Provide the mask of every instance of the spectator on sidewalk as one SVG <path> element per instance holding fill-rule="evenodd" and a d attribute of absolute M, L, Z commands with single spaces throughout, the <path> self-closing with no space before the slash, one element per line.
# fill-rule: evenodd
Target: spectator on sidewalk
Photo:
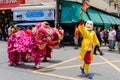
<path fill-rule="evenodd" d="M 95 53 L 97 55 L 96 51 L 98 50 L 101 56 L 102 54 L 103 56 L 103 53 L 100 48 L 100 47 L 102 40 L 100 32 L 100 28 L 96 28 L 96 34 L 98 39 L 100 43 L 100 45 L 96 45 L 94 51 L 94 55 Z"/>
<path fill-rule="evenodd" d="M 2 35 L 1 37 L 2 33 L 1 28 L 0 29 L 0 40 L 2 40 Z"/>
<path fill-rule="evenodd" d="M 60 25 L 58 28 L 59 33 L 62 35 L 62 36 L 60 40 L 60 44 L 59 47 L 64 47 L 64 42 L 63 41 L 64 35 L 64 31 Z"/>
<path fill-rule="evenodd" d="M 4 39 L 5 42 L 6 40 L 6 36 L 7 32 L 6 29 L 6 25 L 5 27 L 3 23 L 0 28 L 1 28 L 1 41 L 3 37 Z"/>
<path fill-rule="evenodd" d="M 109 45 L 108 40 L 108 34 L 109 32 L 107 28 L 104 30 L 104 38 L 103 36 L 105 47 L 108 42 Z"/>
<path fill-rule="evenodd" d="M 117 45 L 119 53 L 120 53 L 120 26 L 118 26 L 118 31 L 116 33 L 116 37 Z"/>
<path fill-rule="evenodd" d="M 107 51 L 114 51 L 115 44 L 116 32 L 114 28 L 115 27 L 110 27 L 109 35 L 108 36 L 109 46 L 109 50 Z"/>
<path fill-rule="evenodd" d="M 74 42 L 75 46 L 74 49 L 78 49 L 78 43 L 79 35 L 79 31 L 77 27 L 78 26 L 75 26 L 74 37 Z"/>
<path fill-rule="evenodd" d="M 103 46 L 104 41 L 103 36 L 104 38 L 104 30 L 102 29 L 100 29 L 101 40 L 100 44 L 101 42 L 100 46 Z"/>

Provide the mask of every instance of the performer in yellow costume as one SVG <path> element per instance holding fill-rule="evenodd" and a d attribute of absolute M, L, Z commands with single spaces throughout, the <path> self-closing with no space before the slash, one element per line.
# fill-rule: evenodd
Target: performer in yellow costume
<path fill-rule="evenodd" d="M 90 79 L 94 78 L 93 77 L 90 73 L 89 75 L 89 66 L 91 62 L 93 59 L 93 55 L 94 47 L 97 45 L 99 45 L 99 42 L 95 33 L 93 30 L 93 22 L 91 21 L 87 21 L 85 25 L 83 20 L 80 20 L 80 22 L 78 28 L 81 33 L 83 37 L 83 39 L 81 47 L 82 47 L 81 50 L 81 51 L 78 55 L 78 57 L 79 59 L 84 61 L 84 64 L 81 66 L 80 67 L 82 74 L 85 74 L 86 77 Z M 84 71 L 85 68 L 85 73 Z"/>

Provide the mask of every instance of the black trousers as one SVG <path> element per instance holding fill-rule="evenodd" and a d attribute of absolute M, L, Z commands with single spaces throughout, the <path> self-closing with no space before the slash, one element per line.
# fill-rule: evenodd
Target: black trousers
<path fill-rule="evenodd" d="M 6 40 L 6 34 L 5 33 L 1 33 L 0 36 L 1 41 L 3 36 L 4 40 L 5 42 Z"/>
<path fill-rule="evenodd" d="M 97 50 L 98 50 L 100 54 L 101 50 L 100 52 L 100 48 L 97 44 L 97 47 L 96 45 L 94 49 L 94 53 L 95 55 Z"/>

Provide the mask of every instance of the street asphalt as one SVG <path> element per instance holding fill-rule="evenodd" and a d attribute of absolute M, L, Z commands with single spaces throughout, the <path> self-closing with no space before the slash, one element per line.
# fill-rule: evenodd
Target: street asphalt
<path fill-rule="evenodd" d="M 48 60 L 50 61 L 48 62 L 41 62 L 39 70 L 34 68 L 34 64 L 33 62 L 29 62 L 23 63 L 25 62 L 20 62 L 20 64 L 16 66 L 9 66 L 9 64 L 7 54 L 7 43 L 3 41 L 0 41 L 0 80 L 91 80 L 89 79 L 88 79 L 81 74 L 80 70 L 79 68 L 81 64 L 82 66 L 82 61 L 77 58 L 78 53 L 79 53 L 81 48 L 75 50 L 73 46 L 65 46 L 64 48 L 54 49 L 52 52 L 52 58 Z M 90 74 L 94 75 L 92 80 L 120 80 L 120 55 L 116 47 L 115 52 L 111 52 L 107 51 L 108 49 L 109 48 L 104 46 L 103 45 L 102 50 L 104 54 L 103 56 L 100 56 L 98 52 L 98 55 L 94 55 L 94 59 L 90 67 Z"/>

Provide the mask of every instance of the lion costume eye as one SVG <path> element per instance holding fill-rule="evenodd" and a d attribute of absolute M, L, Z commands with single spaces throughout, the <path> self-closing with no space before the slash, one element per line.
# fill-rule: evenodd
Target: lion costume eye
<path fill-rule="evenodd" d="M 40 35 L 43 35 L 42 31 L 41 33 L 40 31 Z"/>

